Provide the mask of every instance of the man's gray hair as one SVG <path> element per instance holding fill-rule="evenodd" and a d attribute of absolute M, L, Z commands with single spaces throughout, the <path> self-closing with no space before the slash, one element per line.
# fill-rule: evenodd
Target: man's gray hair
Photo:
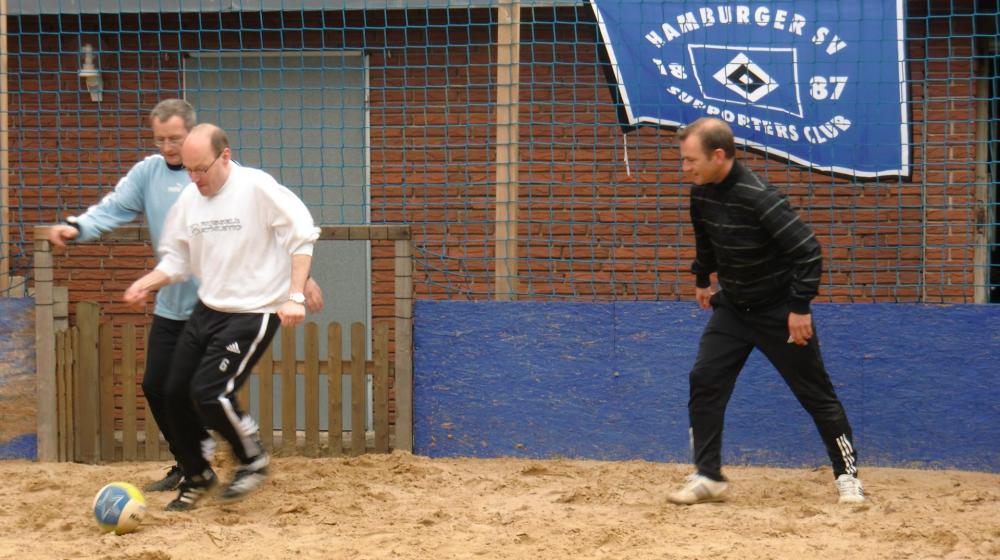
<path fill-rule="evenodd" d="M 171 98 L 159 102 L 150 112 L 150 118 L 160 122 L 164 122 L 175 116 L 181 117 L 184 122 L 185 129 L 191 130 L 197 123 L 196 113 L 191 104 L 182 99 Z"/>

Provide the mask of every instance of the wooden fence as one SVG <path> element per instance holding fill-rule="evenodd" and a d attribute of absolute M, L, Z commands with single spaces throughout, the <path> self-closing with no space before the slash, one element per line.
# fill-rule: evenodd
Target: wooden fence
<path fill-rule="evenodd" d="M 372 360 L 366 360 L 366 328 L 361 322 L 350 325 L 350 356 L 343 356 L 342 325 L 330 322 L 326 331 L 327 355 L 320 356 L 320 327 L 314 323 L 304 325 L 304 360 L 297 360 L 296 328 L 280 328 L 281 352 L 269 347 L 239 392 L 240 403 L 249 407 L 251 386 L 256 388 L 256 405 L 248 410 L 259 423 L 261 441 L 278 455 L 334 456 L 390 451 L 389 381 L 393 368 L 389 360 L 388 323 L 375 323 Z M 134 324 L 121 324 L 120 353 L 115 351 L 113 322 L 99 322 L 99 306 L 85 301 L 76 306 L 77 325 L 55 334 L 58 443 L 58 459 L 64 461 L 102 462 L 169 459 L 169 454 L 154 420 L 136 391 L 144 368 L 141 356 L 135 360 L 137 344 L 146 334 Z M 280 387 L 280 428 L 275 430 L 275 387 Z M 349 404 L 351 430 L 343 430 L 342 413 L 345 402 Z M 326 408 L 327 427 L 321 431 L 320 408 L 322 399 Z M 304 400 L 298 401 L 297 377 L 301 378 Z M 350 378 L 350 393 L 344 396 L 342 379 Z M 304 426 L 297 426 L 297 410 L 304 410 Z M 368 398 L 366 388 L 369 375 L 372 381 L 372 399 Z M 365 429 L 369 410 L 372 417 L 371 430 Z M 321 398 L 321 388 L 325 385 L 325 399 Z"/>
<path fill-rule="evenodd" d="M 372 360 L 366 360 L 366 328 L 361 322 L 350 325 L 349 356 L 343 356 L 343 326 L 330 322 L 325 333 L 326 355 L 320 356 L 320 326 L 308 322 L 303 329 L 303 360 L 298 360 L 295 329 L 282 328 L 276 338 L 281 340 L 281 355 L 272 348 L 265 353 L 240 391 L 240 401 L 260 425 L 262 442 L 278 455 L 339 455 L 412 448 L 412 267 L 408 227 L 402 226 L 323 226 L 321 240 L 395 240 L 395 320 L 373 322 Z M 136 393 L 144 366 L 136 351 L 138 342 L 145 338 L 144 330 L 132 324 L 121 325 L 117 352 L 112 321 L 102 322 L 98 305 L 87 301 L 76 304 L 75 325 L 68 326 L 68 291 L 52 284 L 52 257 L 45 227 L 35 231 L 36 360 L 38 393 L 38 458 L 42 461 L 100 462 L 167 459 L 169 455 L 155 422 Z M 142 238 L 144 233 L 134 228 L 117 233 L 115 238 L 130 241 Z M 351 429 L 344 430 L 341 411 L 347 402 Z M 280 419 L 275 418 L 274 388 L 280 389 Z M 395 329 L 395 351 L 390 353 L 390 322 Z M 326 430 L 322 430 L 320 405 L 325 400 Z M 350 394 L 343 395 L 342 380 L 350 378 Z M 256 406 L 250 408 L 251 387 L 256 388 Z M 301 379 L 304 400 L 297 403 L 298 386 Z M 296 411 L 303 410 L 304 422 L 297 426 Z M 394 417 L 390 418 L 390 395 L 394 397 Z M 371 400 L 367 394 L 367 378 L 372 380 Z M 371 411 L 371 430 L 365 429 Z M 326 384 L 325 399 L 319 393 Z"/>

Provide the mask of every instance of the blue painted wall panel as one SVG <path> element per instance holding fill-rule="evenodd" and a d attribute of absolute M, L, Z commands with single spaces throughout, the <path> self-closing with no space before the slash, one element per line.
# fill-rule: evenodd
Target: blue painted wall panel
<path fill-rule="evenodd" d="M 418 301 L 414 334 L 414 414 L 415 452 L 435 456 L 503 456 L 688 461 L 687 418 L 688 372 L 695 358 L 698 340 L 709 313 L 689 303 L 669 302 L 567 303 Z M 1000 364 L 1000 306 L 935 306 L 859 304 L 814 306 L 824 357 L 853 425 L 863 465 L 950 467 L 1000 472 Z M 827 464 L 825 452 L 811 420 L 767 361 L 755 352 L 741 375 L 727 413 L 724 456 L 726 463 L 807 466 Z"/>
<path fill-rule="evenodd" d="M 0 459 L 32 459 L 36 457 L 35 437 L 36 427 L 34 303 L 33 298 L 0 298 Z"/>

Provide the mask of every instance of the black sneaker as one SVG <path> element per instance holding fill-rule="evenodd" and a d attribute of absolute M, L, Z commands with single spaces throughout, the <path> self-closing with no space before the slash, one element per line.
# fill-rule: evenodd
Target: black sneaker
<path fill-rule="evenodd" d="M 171 466 L 165 476 L 160 480 L 149 483 L 141 489 L 145 492 L 163 492 L 172 491 L 178 488 L 183 478 L 183 472 L 177 464 Z"/>
<path fill-rule="evenodd" d="M 236 471 L 234 478 L 226 487 L 220 495 L 220 499 L 227 501 L 236 501 L 242 499 L 249 493 L 261 485 L 267 479 L 269 460 L 269 455 L 266 452 L 262 453 L 249 464 L 240 466 Z"/>
<path fill-rule="evenodd" d="M 183 480 L 179 486 L 179 495 L 164 508 L 169 511 L 185 511 L 193 509 L 199 501 L 205 497 L 218 483 L 218 478 L 212 470 L 208 469 L 204 475 Z"/>

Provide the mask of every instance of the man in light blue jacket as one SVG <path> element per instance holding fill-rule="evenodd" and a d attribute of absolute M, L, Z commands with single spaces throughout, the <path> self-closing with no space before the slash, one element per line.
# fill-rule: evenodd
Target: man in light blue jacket
<path fill-rule="evenodd" d="M 62 247 L 69 241 L 90 241 L 144 214 L 153 246 L 158 247 L 165 219 L 184 187 L 192 181 L 181 162 L 180 149 L 189 132 L 196 124 L 196 115 L 192 106 L 182 99 L 166 99 L 155 106 L 148 116 L 158 154 L 149 156 L 136 164 L 118 183 L 112 192 L 81 215 L 67 217 L 65 223 L 50 227 L 49 242 Z M 147 346 L 146 366 L 142 386 L 150 410 L 172 453 L 176 457 L 176 435 L 171 433 L 167 413 L 165 390 L 173 353 L 179 336 L 198 301 L 196 279 L 168 286 L 158 291 Z M 174 463 L 163 479 L 145 485 L 144 491 L 174 491 L 183 479 L 182 470 Z M 314 281 L 310 280 L 305 287 L 307 310 L 315 312 L 323 307 L 322 293 Z M 200 436 L 203 454 L 209 461 L 214 453 L 215 442 L 203 428 Z"/>

